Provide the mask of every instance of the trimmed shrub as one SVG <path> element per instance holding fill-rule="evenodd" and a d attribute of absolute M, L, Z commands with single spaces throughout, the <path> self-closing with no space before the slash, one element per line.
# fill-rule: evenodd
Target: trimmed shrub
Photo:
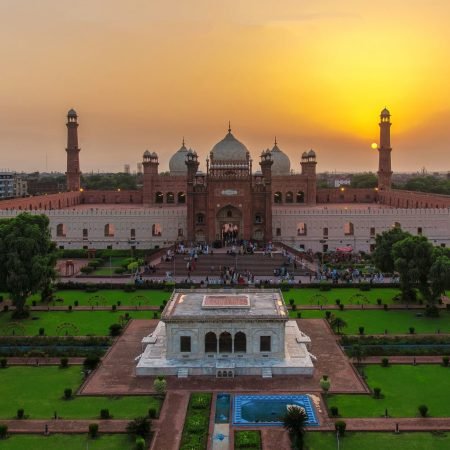
<path fill-rule="evenodd" d="M 68 311 L 71 312 L 72 312 L 73 307 L 71 306 L 73 305 L 69 305 L 68 307 Z"/>
<path fill-rule="evenodd" d="M 44 336 L 45 334 L 45 329 L 42 327 L 40 327 L 38 332 L 39 336 Z"/>
<path fill-rule="evenodd" d="M 291 305 L 291 307 L 292 311 L 296 311 L 297 307 L 297 306 L 298 305 L 295 304 Z"/>
<path fill-rule="evenodd" d="M 93 370 L 96 368 L 100 361 L 100 357 L 96 355 L 90 355 L 84 360 L 83 364 L 84 368 L 88 370 Z"/>
<path fill-rule="evenodd" d="M 32 302 L 32 306 L 35 307 L 37 303 L 36 304 L 36 300 L 33 300 Z"/>
<path fill-rule="evenodd" d="M 155 419 L 157 416 L 157 410 L 154 408 L 149 408 L 148 413 L 148 417 L 151 419 Z"/>
<path fill-rule="evenodd" d="M 159 313 L 155 312 L 153 314 L 153 319 L 158 319 L 158 314 Z"/>
<path fill-rule="evenodd" d="M 103 419 L 111 419 L 112 416 L 111 415 L 109 411 L 109 409 L 101 409 L 100 412 L 100 418 Z"/>
<path fill-rule="evenodd" d="M 357 329 L 359 329 L 359 333 L 360 335 L 364 335 L 364 328 L 365 327 L 361 326 Z"/>
<path fill-rule="evenodd" d="M 151 431 L 151 422 L 148 418 L 142 417 L 138 417 L 132 421 L 127 424 L 126 430 L 128 434 L 134 436 L 139 437 L 146 438 L 150 435 Z"/>
<path fill-rule="evenodd" d="M 340 303 L 342 304 L 339 304 L 339 308 L 341 311 L 344 310 L 344 304 Z"/>
<path fill-rule="evenodd" d="M 21 408 L 17 410 L 17 419 L 23 419 L 25 414 L 24 415 L 24 410 L 25 409 Z"/>
<path fill-rule="evenodd" d="M 415 328 L 413 327 L 409 327 L 409 334 L 415 334 Z"/>
<path fill-rule="evenodd" d="M 389 359 L 387 358 L 382 358 L 381 363 L 382 366 L 384 367 L 388 367 L 389 365 Z"/>
<path fill-rule="evenodd" d="M 341 300 L 340 299 L 336 299 L 335 302 L 337 306 L 340 306 L 341 302 Z"/>
<path fill-rule="evenodd" d="M 338 408 L 337 406 L 333 406 L 331 407 L 330 408 L 330 412 L 331 416 L 336 417 L 339 415 L 338 412 Z"/>
<path fill-rule="evenodd" d="M 161 396 L 165 395 L 167 386 L 167 383 L 164 377 L 158 377 L 158 378 L 154 380 L 153 385 L 154 389 L 157 394 Z"/>
<path fill-rule="evenodd" d="M 208 408 L 210 404 L 211 396 L 208 394 L 206 394 L 199 393 L 194 396 L 191 397 L 191 407 L 194 409 L 204 409 Z"/>
<path fill-rule="evenodd" d="M 384 310 L 388 310 L 388 304 L 385 303 L 383 306 L 383 308 Z"/>
<path fill-rule="evenodd" d="M 1 424 L 0 425 L 0 439 L 5 439 L 7 437 L 8 427 L 7 425 Z"/>
<path fill-rule="evenodd" d="M 116 304 L 113 304 L 112 306 L 112 310 L 114 313 L 117 309 L 117 308 Z"/>
<path fill-rule="evenodd" d="M 139 438 L 136 438 L 135 447 L 136 450 L 145 450 L 145 446 L 146 444 L 145 440 L 141 437 L 137 437 Z"/>
<path fill-rule="evenodd" d="M 7 366 L 7 359 L 5 358 L 1 358 L 0 361 L 0 368 L 6 368 Z"/>
<path fill-rule="evenodd" d="M 67 388 L 65 389 L 64 390 L 64 399 L 68 400 L 72 398 L 72 390 L 71 388 Z"/>
<path fill-rule="evenodd" d="M 114 323 L 109 326 L 109 332 L 110 336 L 118 336 L 121 334 L 122 330 L 122 325 L 121 325 L 117 323 Z"/>
<path fill-rule="evenodd" d="M 344 436 L 345 434 L 346 426 L 346 422 L 344 421 L 338 421 L 336 422 L 335 423 L 335 430 L 340 433 L 339 434 L 340 436 Z"/>
<path fill-rule="evenodd" d="M 449 365 L 449 358 L 448 356 L 444 356 L 442 359 L 442 363 L 444 367 L 448 367 Z"/>
<path fill-rule="evenodd" d="M 96 438 L 98 435 L 98 431 L 99 427 L 98 424 L 94 423 L 90 423 L 89 426 L 88 432 L 90 437 L 92 438 Z"/>
<path fill-rule="evenodd" d="M 291 298 L 289 301 L 289 303 L 292 307 L 295 303 L 295 300 Z"/>
<path fill-rule="evenodd" d="M 325 317 L 327 321 L 329 321 L 331 317 L 332 314 L 331 311 L 326 311 L 325 313 Z"/>
<path fill-rule="evenodd" d="M 159 308 L 161 312 L 163 311 L 165 306 L 162 304 L 161 304 Z"/>
<path fill-rule="evenodd" d="M 302 317 L 302 313 L 301 312 L 297 312 L 297 318 L 301 318 Z"/>
<path fill-rule="evenodd" d="M 421 417 L 426 417 L 428 413 L 428 407 L 425 405 L 419 405 L 418 409 Z"/>
<path fill-rule="evenodd" d="M 381 298 L 377 298 L 376 302 L 377 300 L 377 305 L 380 306 L 381 306 L 382 302 L 382 299 Z"/>
<path fill-rule="evenodd" d="M 381 396 L 381 388 L 377 387 L 375 387 L 374 386 L 373 391 L 374 398 L 379 399 Z"/>
<path fill-rule="evenodd" d="M 60 359 L 60 368 L 67 368 L 68 366 L 68 362 L 69 362 L 68 358 L 65 357 Z"/>
<path fill-rule="evenodd" d="M 79 306 L 79 301 L 77 300 L 74 301 L 74 306 L 77 307 Z"/>

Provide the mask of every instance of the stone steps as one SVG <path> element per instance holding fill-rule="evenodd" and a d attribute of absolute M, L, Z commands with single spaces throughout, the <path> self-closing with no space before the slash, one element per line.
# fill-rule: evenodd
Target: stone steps
<path fill-rule="evenodd" d="M 180 378 L 188 378 L 188 369 L 186 368 L 179 368 L 177 372 L 177 377 Z"/>
<path fill-rule="evenodd" d="M 262 368 L 262 378 L 272 378 L 272 369 L 269 367 L 266 367 Z"/>

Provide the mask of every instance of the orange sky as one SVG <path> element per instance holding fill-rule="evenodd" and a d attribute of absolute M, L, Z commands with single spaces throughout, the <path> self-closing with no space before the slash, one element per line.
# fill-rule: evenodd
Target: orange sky
<path fill-rule="evenodd" d="M 235 136 L 246 144 L 255 159 L 263 148 L 272 147 L 275 134 L 281 147 L 291 158 L 291 166 L 298 170 L 301 152 L 313 147 L 318 155 L 318 170 L 377 170 L 377 154 L 369 147 L 378 137 L 378 113 L 386 105 L 392 113 L 393 167 L 395 171 L 418 170 L 424 166 L 429 170 L 450 170 L 450 82 L 450 0 L 381 0 L 374 2 L 355 0 L 317 0 L 310 2 L 295 0 L 127 0 L 76 0 L 1 0 L 0 5 L 0 57 L 2 62 L 0 90 L 0 131 L 1 167 L 16 170 L 45 170 L 47 154 L 48 170 L 65 171 L 65 114 L 72 106 L 79 114 L 82 171 L 120 171 L 127 162 L 134 168 L 146 148 L 160 155 L 161 170 L 165 170 L 171 154 L 178 149 L 184 135 L 187 144 L 198 151 L 203 162 L 213 145 L 224 136 L 230 119 Z"/>

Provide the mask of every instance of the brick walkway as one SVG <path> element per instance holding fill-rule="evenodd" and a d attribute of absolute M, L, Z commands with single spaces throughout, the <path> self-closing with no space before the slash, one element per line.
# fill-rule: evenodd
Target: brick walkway
<path fill-rule="evenodd" d="M 159 450 L 178 449 L 180 445 L 184 422 L 189 400 L 190 393 L 187 391 L 169 391 L 167 394 L 160 414 L 159 421 L 150 449 L 153 450 Z"/>
<path fill-rule="evenodd" d="M 48 429 L 50 433 L 88 433 L 89 424 L 94 423 L 99 423 L 99 433 L 125 433 L 128 420 L 98 420 L 92 419 L 94 420 L 0 420 L 0 423 L 8 426 L 8 432 L 13 433 L 26 433 L 35 434 L 33 433 L 43 434 L 45 430 L 45 425 L 48 425 Z"/>
<path fill-rule="evenodd" d="M 413 364 L 415 358 L 416 364 L 442 364 L 442 356 L 397 356 L 377 356 L 365 357 L 362 362 L 362 364 L 381 364 L 381 360 L 384 358 L 388 358 L 390 364 Z"/>
<path fill-rule="evenodd" d="M 33 357 L 7 357 L 7 364 L 11 366 L 12 365 L 30 365 L 34 366 L 39 365 L 60 365 L 61 357 L 37 357 L 39 358 Z M 85 359 L 84 357 L 68 357 L 68 365 L 81 365 Z"/>

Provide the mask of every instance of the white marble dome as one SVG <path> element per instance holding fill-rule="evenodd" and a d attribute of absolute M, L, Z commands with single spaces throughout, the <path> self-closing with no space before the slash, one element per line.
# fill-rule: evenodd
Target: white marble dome
<path fill-rule="evenodd" d="M 170 159 L 169 163 L 169 167 L 170 175 L 175 176 L 181 176 L 187 174 L 187 167 L 185 163 L 185 159 L 189 149 L 186 148 L 183 140 L 182 146 Z"/>
<path fill-rule="evenodd" d="M 290 161 L 288 156 L 283 152 L 279 148 L 275 141 L 275 144 L 270 153 L 271 153 L 273 162 L 272 169 L 272 175 L 288 175 L 290 172 Z"/>
<path fill-rule="evenodd" d="M 229 131 L 225 138 L 216 144 L 211 151 L 212 159 L 216 161 L 247 161 L 248 149 L 239 141 L 235 138 L 229 128 Z"/>

